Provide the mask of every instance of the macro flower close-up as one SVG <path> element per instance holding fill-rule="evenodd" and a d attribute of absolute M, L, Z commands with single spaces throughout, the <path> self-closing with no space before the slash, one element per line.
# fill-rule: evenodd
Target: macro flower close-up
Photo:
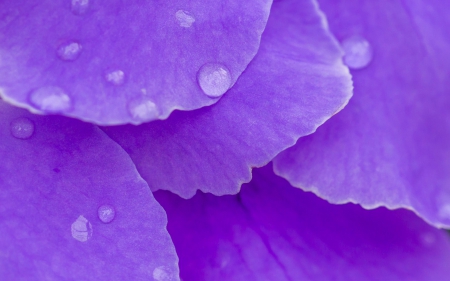
<path fill-rule="evenodd" d="M 450 281 L 450 61 L 450 3 L 443 0 L 202 0 L 0 0 L 0 281 L 104 280 L 211 281 L 269 280 L 274 281 L 333 281 L 337 280 Z"/>

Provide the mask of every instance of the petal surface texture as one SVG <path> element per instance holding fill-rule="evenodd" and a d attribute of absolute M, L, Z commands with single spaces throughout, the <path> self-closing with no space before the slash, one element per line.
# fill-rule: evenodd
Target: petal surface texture
<path fill-rule="evenodd" d="M 200 192 L 190 200 L 184 200 L 166 191 L 159 191 L 154 194 L 156 198 L 166 210 L 169 220 L 168 228 L 180 258 L 180 272 L 182 280 L 273 280 L 282 281 L 295 280 L 322 281 L 399 280 L 422 281 L 434 280 L 441 281 L 447 280 L 450 273 L 450 240 L 446 233 L 428 225 L 410 211 L 404 210 L 390 211 L 384 208 L 369 211 L 353 204 L 341 205 L 332 205 L 310 193 L 306 193 L 289 185 L 286 180 L 275 176 L 269 166 L 254 171 L 253 181 L 243 186 L 240 194 L 218 197 Z"/>
<path fill-rule="evenodd" d="M 154 280 L 178 280 L 178 260 L 174 246 L 166 229 L 167 219 L 165 212 L 153 197 L 147 184 L 139 175 L 129 156 L 97 127 L 64 117 L 31 115 L 26 110 L 14 108 L 0 100 L 0 280 Z"/>
<path fill-rule="evenodd" d="M 320 1 L 330 21 L 330 27 L 340 41 L 353 36 L 362 36 L 372 45 L 373 59 L 366 67 L 352 72 L 355 90 L 354 96 L 345 110 L 339 113 L 313 135 L 300 139 L 294 147 L 280 154 L 274 161 L 275 172 L 289 180 L 292 185 L 313 192 L 333 203 L 355 202 L 368 209 L 383 205 L 389 208 L 403 207 L 413 210 L 430 223 L 439 227 L 450 227 L 450 36 L 448 32 L 450 5 L 441 1 L 335 1 Z"/>
<path fill-rule="evenodd" d="M 162 189 L 169 190 L 185 198 L 193 196 L 197 189 L 217 195 L 237 193 L 242 183 L 250 181 L 252 167 L 265 165 L 282 150 L 293 145 L 299 137 L 312 133 L 315 129 L 346 104 L 352 93 L 351 78 L 347 67 L 341 62 L 342 52 L 326 28 L 326 23 L 314 2 L 309 0 L 287 0 L 274 3 L 269 21 L 261 42 L 260 51 L 232 89 L 216 105 L 191 112 L 175 112 L 168 120 L 148 123 L 140 126 L 126 126 L 115 128 L 108 128 L 104 130 L 129 153 L 141 174 L 153 190 Z"/>
<path fill-rule="evenodd" d="M 9 102 L 38 113 L 56 113 L 103 125 L 111 125 L 131 123 L 138 124 L 157 119 L 166 119 L 173 110 L 191 110 L 215 103 L 234 83 L 256 54 L 270 10 L 271 0 L 251 0 L 247 1 L 229 0 L 208 1 L 116 0 L 65 0 L 61 1 L 45 0 L 2 0 L 0 6 L 0 93 Z"/>

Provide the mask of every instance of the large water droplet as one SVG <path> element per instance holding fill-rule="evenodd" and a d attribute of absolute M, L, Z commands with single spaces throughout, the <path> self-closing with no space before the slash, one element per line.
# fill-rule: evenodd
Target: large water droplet
<path fill-rule="evenodd" d="M 128 111 L 132 118 L 136 120 L 137 121 L 145 122 L 157 119 L 159 115 L 158 109 L 157 108 L 155 104 L 147 97 L 138 97 L 129 101 L 128 106 Z"/>
<path fill-rule="evenodd" d="M 115 215 L 115 210 L 113 206 L 109 205 L 103 205 L 98 208 L 98 216 L 101 221 L 105 223 L 109 223 L 110 222 L 114 219 Z"/>
<path fill-rule="evenodd" d="M 81 15 L 87 12 L 87 11 L 89 7 L 89 0 L 71 0 L 71 11 L 76 15 Z"/>
<path fill-rule="evenodd" d="M 76 60 L 79 56 L 82 50 L 82 46 L 79 43 L 75 42 L 68 42 L 70 43 L 65 43 L 60 46 L 57 51 L 57 54 L 60 59 L 67 61 L 72 61 Z"/>
<path fill-rule="evenodd" d="M 123 71 L 119 70 L 109 71 L 105 76 L 105 79 L 109 82 L 114 85 L 121 85 L 123 84 L 125 79 L 125 75 Z"/>
<path fill-rule="evenodd" d="M 73 224 L 72 222 L 71 229 L 71 233 L 73 238 L 81 242 L 85 242 L 91 238 L 92 236 L 93 231 L 91 223 L 83 216 L 81 214 Z"/>
<path fill-rule="evenodd" d="M 68 94 L 65 93 L 61 88 L 52 86 L 48 86 L 46 87 L 42 87 L 35 90 L 31 92 L 30 97 L 30 102 L 37 108 L 44 111 L 52 113 L 63 112 L 70 110 L 72 106 L 71 99 Z"/>
<path fill-rule="evenodd" d="M 13 120 L 10 124 L 10 131 L 12 135 L 16 138 L 21 139 L 27 139 L 31 137 L 33 135 L 34 131 L 34 123 L 29 119 L 25 117 L 20 117 L 18 118 Z"/>
<path fill-rule="evenodd" d="M 197 76 L 198 82 L 201 88 L 206 95 L 210 97 L 215 98 L 222 96 L 231 86 L 231 78 L 229 70 L 225 66 L 221 64 L 213 63 L 207 63 L 202 66 L 198 72 Z"/>
<path fill-rule="evenodd" d="M 181 27 L 190 28 L 192 25 L 195 21 L 195 19 L 189 12 L 181 10 L 178 10 L 175 14 L 175 16 Z"/>
<path fill-rule="evenodd" d="M 373 50 L 371 44 L 367 40 L 360 36 L 352 36 L 342 41 L 341 46 L 345 53 L 344 59 L 344 63 L 350 68 L 357 69 L 363 68 L 369 64 L 372 59 L 373 55 Z"/>

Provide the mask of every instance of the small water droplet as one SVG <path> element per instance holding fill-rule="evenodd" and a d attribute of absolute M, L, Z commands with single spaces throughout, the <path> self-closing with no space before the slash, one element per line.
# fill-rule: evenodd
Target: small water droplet
<path fill-rule="evenodd" d="M 349 68 L 358 69 L 366 67 L 372 59 L 373 55 L 373 48 L 367 40 L 360 36 L 352 36 L 342 41 L 341 45 L 345 53 L 344 62 Z"/>
<path fill-rule="evenodd" d="M 157 281 L 168 281 L 170 280 L 170 276 L 169 275 L 166 271 L 166 270 L 165 266 L 160 266 L 156 268 L 155 268 L 153 272 L 153 279 Z"/>
<path fill-rule="evenodd" d="M 195 22 L 195 18 L 187 11 L 182 10 L 178 10 L 175 14 L 175 16 L 181 27 L 183 27 L 187 28 L 191 27 L 194 22 Z"/>
<path fill-rule="evenodd" d="M 444 219 L 449 219 L 450 221 L 450 204 L 445 204 L 447 205 L 442 206 L 439 211 L 439 216 Z"/>
<path fill-rule="evenodd" d="M 128 111 L 132 118 L 138 121 L 144 122 L 154 120 L 158 118 L 159 113 L 157 108 L 155 104 L 149 98 L 145 97 L 138 97 L 129 101 L 128 106 Z"/>
<path fill-rule="evenodd" d="M 52 86 L 48 86 L 46 87 L 42 87 L 35 90 L 31 92 L 30 96 L 30 100 L 33 105 L 37 108 L 44 111 L 53 113 L 62 112 L 68 111 L 72 106 L 71 98 L 61 88 Z"/>
<path fill-rule="evenodd" d="M 71 42 L 63 44 L 58 48 L 57 53 L 58 57 L 63 60 L 68 61 L 72 61 L 76 60 L 79 56 L 82 50 L 82 46 L 79 43 L 75 42 Z"/>
<path fill-rule="evenodd" d="M 121 85 L 123 84 L 125 79 L 125 75 L 123 71 L 119 70 L 116 70 L 109 72 L 105 75 L 105 79 L 109 82 L 114 85 Z"/>
<path fill-rule="evenodd" d="M 213 63 L 207 63 L 202 66 L 198 72 L 198 82 L 201 88 L 206 95 L 210 97 L 215 98 L 222 96 L 230 87 L 232 82 L 229 70 L 225 66 L 221 64 Z"/>
<path fill-rule="evenodd" d="M 20 117 L 18 118 L 13 120 L 10 124 L 10 131 L 12 135 L 16 138 L 21 139 L 27 139 L 29 138 L 33 135 L 35 126 L 33 122 L 29 119 L 25 117 Z"/>
<path fill-rule="evenodd" d="M 71 229 L 71 233 L 73 238 L 81 242 L 85 242 L 91 238 L 92 236 L 93 231 L 91 223 L 83 216 L 81 214 L 73 224 L 72 222 Z"/>
<path fill-rule="evenodd" d="M 422 233 L 420 236 L 420 238 L 423 244 L 427 246 L 431 246 L 432 245 L 436 242 L 436 238 L 434 234 L 432 233 Z"/>
<path fill-rule="evenodd" d="M 98 208 L 98 216 L 101 221 L 105 223 L 109 223 L 110 222 L 114 219 L 115 215 L 115 210 L 113 206 L 109 205 L 103 205 Z"/>
<path fill-rule="evenodd" d="M 87 12 L 87 11 L 89 7 L 89 0 L 71 0 L 71 11 L 76 15 L 81 15 Z"/>

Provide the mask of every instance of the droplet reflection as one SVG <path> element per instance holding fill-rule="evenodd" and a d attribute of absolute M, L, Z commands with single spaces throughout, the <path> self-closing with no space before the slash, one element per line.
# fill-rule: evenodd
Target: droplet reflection
<path fill-rule="evenodd" d="M 58 57 L 63 60 L 68 61 L 72 61 L 76 60 L 79 56 L 82 50 L 82 46 L 79 43 L 75 42 L 70 42 L 62 45 L 58 48 L 57 53 Z"/>
<path fill-rule="evenodd" d="M 29 98 L 31 103 L 37 108 L 43 111 L 50 112 L 50 113 L 63 112 L 67 111 L 72 108 L 72 104 L 71 99 L 68 94 L 64 92 L 61 88 L 53 86 L 49 86 L 45 87 L 42 87 L 32 91 Z"/>
<path fill-rule="evenodd" d="M 75 222 L 72 223 L 71 228 L 71 233 L 73 238 L 81 242 L 85 242 L 89 240 L 92 236 L 93 231 L 91 223 L 87 220 L 84 216 L 80 215 Z"/>
<path fill-rule="evenodd" d="M 192 26 L 192 25 L 195 21 L 195 19 L 189 12 L 181 10 L 178 10 L 175 15 L 177 20 L 178 21 L 180 26 L 183 27 L 188 28 Z"/>

